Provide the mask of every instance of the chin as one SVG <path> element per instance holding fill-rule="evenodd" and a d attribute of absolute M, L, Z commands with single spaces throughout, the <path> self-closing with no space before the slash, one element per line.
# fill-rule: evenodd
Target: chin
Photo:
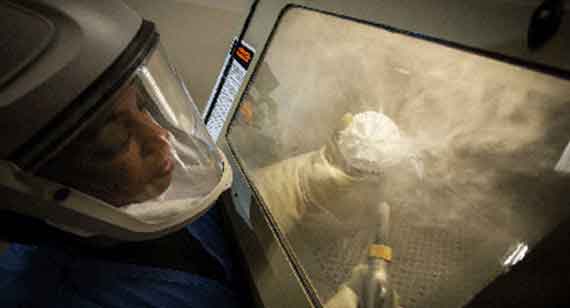
<path fill-rule="evenodd" d="M 160 196 L 166 192 L 170 186 L 172 178 L 172 171 L 170 173 L 157 177 L 152 180 L 136 193 L 125 196 L 124 192 L 118 192 L 117 194 L 123 196 L 121 197 L 109 198 L 111 196 L 106 196 L 107 198 L 100 198 L 106 201 L 115 206 L 124 206 L 130 204 L 136 203 L 140 203 L 154 199 Z"/>
<path fill-rule="evenodd" d="M 160 191 L 159 195 L 164 193 L 170 186 L 172 179 L 172 172 L 171 172 L 166 175 L 160 178 L 156 179 L 156 183 L 157 191 Z"/>
<path fill-rule="evenodd" d="M 147 186 L 146 191 L 148 195 L 146 199 L 153 199 L 158 197 L 166 192 L 170 186 L 172 179 L 172 172 L 170 172 L 162 176 L 156 178 Z"/>

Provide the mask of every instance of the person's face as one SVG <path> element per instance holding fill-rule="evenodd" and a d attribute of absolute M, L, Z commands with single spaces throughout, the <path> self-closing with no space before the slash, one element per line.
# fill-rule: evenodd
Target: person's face
<path fill-rule="evenodd" d="M 63 150 L 40 171 L 41 175 L 89 194 L 115 206 L 119 206 L 151 199 L 161 194 L 169 187 L 172 176 L 173 161 L 168 140 L 168 131 L 158 125 L 141 106 L 141 99 L 135 87 L 131 86 L 118 97 L 115 108 L 104 123 L 97 129 L 83 134 Z"/>

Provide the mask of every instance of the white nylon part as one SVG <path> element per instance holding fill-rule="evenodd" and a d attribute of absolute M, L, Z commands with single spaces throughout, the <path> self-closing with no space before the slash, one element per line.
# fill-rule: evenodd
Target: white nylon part
<path fill-rule="evenodd" d="M 22 172 L 18 167 L 7 161 L 0 161 L 0 182 L 5 186 L 24 194 L 48 201 L 53 193 L 61 189 L 67 189 L 71 192 L 65 201 L 59 203 L 58 205 L 72 210 L 82 215 L 95 218 L 133 232 L 146 233 L 158 233 L 162 231 L 184 223 L 193 219 L 196 215 L 201 214 L 226 190 L 231 186 L 233 174 L 230 165 L 222 151 L 219 151 L 224 165 L 224 171 L 220 180 L 213 190 L 203 198 L 185 199 L 160 202 L 152 201 L 118 208 L 78 191 L 60 184 Z M 102 233 L 93 230 L 88 226 L 77 227 L 62 223 L 56 220 L 45 219 L 47 223 L 62 230 L 84 237 L 94 236 Z M 130 227 L 117 221 L 122 221 L 129 221 Z M 53 206 L 53 204 L 46 203 L 34 206 Z M 23 208 L 29 205 L 21 204 Z M 18 208 L 10 208 L 14 211 Z M 23 215 L 27 211 L 22 210 Z"/>

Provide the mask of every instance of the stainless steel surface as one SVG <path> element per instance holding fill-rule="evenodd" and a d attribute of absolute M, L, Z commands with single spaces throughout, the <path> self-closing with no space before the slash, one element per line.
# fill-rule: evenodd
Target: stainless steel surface
<path fill-rule="evenodd" d="M 347 270 L 362 260 L 362 252 L 371 239 L 365 218 L 361 229 L 344 235 L 345 241 L 335 236 L 328 225 L 296 224 L 299 237 L 292 236 L 285 218 L 288 204 L 270 204 L 280 189 L 272 186 L 283 184 L 296 167 L 284 165 L 270 180 L 255 176 L 260 169 L 297 159 L 302 153 L 312 153 L 328 142 L 343 114 L 373 109 L 388 114 L 419 146 L 425 163 L 426 179 L 421 183 L 408 182 L 405 177 L 391 177 L 387 187 L 368 187 L 343 199 L 342 193 L 328 196 L 331 201 L 357 205 L 375 198 L 391 199 L 395 205 L 392 232 L 396 257 L 391 273 L 396 289 L 403 295 L 403 307 L 454 307 L 463 305 L 480 289 L 502 272 L 500 260 L 512 244 L 522 240 L 534 245 L 569 213 L 557 204 L 566 204 L 563 187 L 568 184 L 566 176 L 552 171 L 569 140 L 567 136 L 568 82 L 501 62 L 433 43 L 316 13 L 287 11 L 276 31 L 272 32 L 286 1 L 261 2 L 246 37 L 263 55 L 263 62 L 257 62 L 258 72 L 243 99 L 229 133 L 228 141 L 240 165 L 257 190 L 273 192 L 260 195 L 269 210 L 265 223 L 277 223 L 273 239 L 281 242 L 283 253 L 290 258 L 292 271 L 297 273 L 310 294 L 312 287 L 323 303 L 347 277 Z M 349 3 L 299 0 L 298 4 L 381 24 L 508 56 L 515 62 L 522 60 L 568 70 L 564 55 L 568 50 L 568 23 L 562 25 L 561 34 L 540 52 L 530 53 L 525 46 L 526 21 L 533 6 L 502 2 L 495 6 L 485 2 L 470 6 L 444 1 L 427 5 L 413 1 L 405 5 L 389 2 L 356 1 Z M 274 77 L 278 87 L 264 88 L 263 84 Z M 276 245 L 267 238 L 265 245 Z"/>
<path fill-rule="evenodd" d="M 234 236 L 237 238 L 245 262 L 243 264 L 251 278 L 253 295 L 257 300 L 257 307 L 286 308 L 297 307 L 306 307 L 310 308 L 317 307 L 312 305 L 308 298 L 307 291 L 292 267 L 289 258 L 280 246 L 279 241 L 271 229 L 272 223 L 268 221 L 259 204 L 256 200 L 252 200 L 251 217 L 255 222 L 252 227 L 246 224 L 232 206 L 232 199 L 226 194 L 222 199 L 227 206 L 227 212 L 230 218 Z M 238 174 L 233 176 L 242 176 Z"/>
<path fill-rule="evenodd" d="M 387 304 L 388 298 L 393 292 L 391 285 L 389 274 L 389 261 L 378 257 L 368 255 L 369 276 L 365 285 L 364 301 L 366 308 L 392 308 Z M 376 225 L 372 231 L 375 235 L 371 245 L 384 245 L 389 247 L 390 211 L 390 207 L 387 203 L 383 202 L 376 206 L 374 213 L 375 215 Z"/>

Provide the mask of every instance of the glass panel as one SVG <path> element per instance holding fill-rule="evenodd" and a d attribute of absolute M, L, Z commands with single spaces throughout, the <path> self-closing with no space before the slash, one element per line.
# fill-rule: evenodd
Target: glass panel
<path fill-rule="evenodd" d="M 323 303 L 327 303 L 350 278 L 356 265 L 369 263 L 369 253 L 388 259 L 387 245 L 392 248 L 392 262 L 387 263 L 390 287 L 399 294 L 402 307 L 461 307 L 482 288 L 517 262 L 542 238 L 568 216 L 569 154 L 563 154 L 570 138 L 570 87 L 567 81 L 420 39 L 348 20 L 302 9 L 291 9 L 282 18 L 264 58 L 242 102 L 228 135 L 229 141 L 248 177 L 279 226 Z"/>

